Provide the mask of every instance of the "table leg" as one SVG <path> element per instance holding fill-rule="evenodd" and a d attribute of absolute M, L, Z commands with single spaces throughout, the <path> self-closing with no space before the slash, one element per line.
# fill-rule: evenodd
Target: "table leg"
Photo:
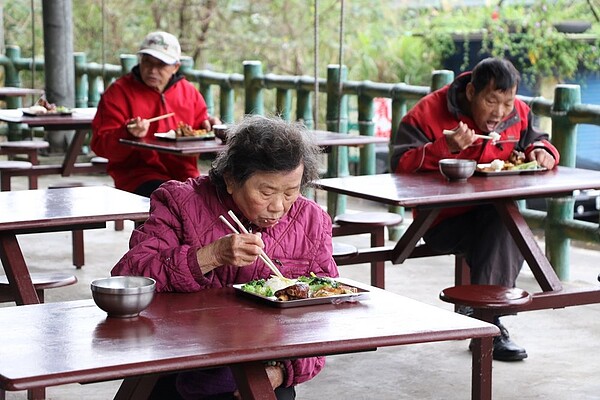
<path fill-rule="evenodd" d="M 0 259 L 2 263 L 10 285 L 13 291 L 17 305 L 32 304 L 38 304 L 39 300 L 31 279 L 27 266 L 15 234 L 8 232 L 4 232 L 0 234 Z"/>
<path fill-rule="evenodd" d="M 442 209 L 419 209 L 416 217 L 397 243 L 392 252 L 392 258 L 391 260 L 393 264 L 401 264 L 408 258 L 418 242 L 426 231 L 430 228 L 432 224 L 439 214 Z"/>
<path fill-rule="evenodd" d="M 266 373 L 263 362 L 250 362 L 248 363 L 238 364 L 231 366 L 233 371 L 239 391 L 243 400 L 276 400 L 276 396 Z"/>
<path fill-rule="evenodd" d="M 493 337 L 485 337 L 483 338 L 477 338 L 473 339 L 472 366 L 472 399 L 485 400 L 491 400 L 492 396 L 492 369 Z"/>
<path fill-rule="evenodd" d="M 541 288 L 545 291 L 553 290 L 558 291 L 562 289 L 562 284 L 544 253 L 540 248 L 532 232 L 520 211 L 515 201 L 511 200 L 495 201 L 494 203 L 495 207 L 528 264 Z"/>
<path fill-rule="evenodd" d="M 146 400 L 150 395 L 154 387 L 160 376 L 161 375 L 146 375 L 139 377 L 133 377 L 124 379 L 119 389 L 114 398 L 114 400 Z"/>
<path fill-rule="evenodd" d="M 86 130 L 76 130 L 74 135 L 67 150 L 62 166 L 62 177 L 70 176 L 73 172 L 75 163 L 78 156 L 80 152 L 86 136 L 88 131 Z"/>

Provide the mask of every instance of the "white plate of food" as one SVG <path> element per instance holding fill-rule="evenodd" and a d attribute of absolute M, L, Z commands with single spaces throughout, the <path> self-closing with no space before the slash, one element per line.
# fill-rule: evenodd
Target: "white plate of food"
<path fill-rule="evenodd" d="M 154 135 L 156 138 L 174 141 L 179 141 L 202 140 L 210 140 L 215 138 L 214 132 L 208 132 L 204 130 L 196 130 L 193 136 L 188 136 L 178 135 L 175 130 L 169 130 L 168 132 L 160 133 L 155 133 Z"/>
<path fill-rule="evenodd" d="M 343 283 L 330 278 L 312 276 L 310 277 L 301 277 L 297 279 L 282 281 L 278 277 L 273 277 L 267 280 L 263 279 L 252 281 L 245 284 L 236 284 L 232 286 L 240 296 L 246 297 L 276 307 L 283 308 L 287 308 L 321 304 L 326 304 L 348 302 L 354 302 L 368 298 L 369 291 L 364 289 Z"/>
<path fill-rule="evenodd" d="M 490 176 L 497 176 L 516 175 L 524 173 L 529 173 L 545 171 L 547 170 L 547 168 L 539 167 L 536 161 L 532 161 L 527 163 L 513 164 L 512 162 L 500 160 L 495 160 L 490 163 L 483 163 L 477 164 L 475 173 L 479 175 Z"/>
<path fill-rule="evenodd" d="M 28 108 L 22 109 L 22 113 L 27 116 L 69 116 L 73 114 L 73 110 L 66 107 L 60 106 L 53 109 L 48 109 L 43 106 L 39 105 L 35 105 Z"/>

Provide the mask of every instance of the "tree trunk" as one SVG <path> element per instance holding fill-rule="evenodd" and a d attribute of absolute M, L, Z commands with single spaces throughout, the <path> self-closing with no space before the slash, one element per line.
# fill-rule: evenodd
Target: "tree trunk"
<path fill-rule="evenodd" d="M 43 12 L 44 49 L 45 71 L 45 88 L 47 100 L 59 106 L 74 107 L 75 91 L 74 87 L 75 77 L 73 51 L 72 6 L 72 0 L 42 0 Z M 73 136 L 74 131 L 59 131 L 46 136 L 50 144 L 50 153 L 64 152 Z"/>
<path fill-rule="evenodd" d="M 5 46 L 4 25 L 4 0 L 0 0 L 0 54 L 6 54 L 5 50 Z"/>

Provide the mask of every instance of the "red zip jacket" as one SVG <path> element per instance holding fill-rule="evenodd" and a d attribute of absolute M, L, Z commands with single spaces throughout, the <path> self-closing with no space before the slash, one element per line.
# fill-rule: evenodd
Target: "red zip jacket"
<path fill-rule="evenodd" d="M 443 132 L 444 129 L 453 130 L 461 120 L 477 134 L 488 134 L 478 129 L 473 120 L 458 108 L 458 94 L 465 92 L 467 83 L 471 80 L 471 72 L 466 72 L 457 77 L 452 83 L 422 98 L 403 118 L 398 129 L 394 142 L 391 160 L 391 170 L 398 173 L 412 173 L 422 171 L 438 171 L 438 160 L 446 158 L 474 159 L 479 163 L 488 163 L 496 159 L 506 160 L 515 149 L 528 154 L 535 148 L 542 148 L 552 154 L 558 166 L 559 158 L 558 150 L 548 141 L 548 135 L 538 131 L 533 127 L 531 110 L 522 100 L 515 99 L 514 109 L 505 120 L 500 123 L 496 130 L 501 136 L 499 140 L 515 139 L 519 142 L 493 144 L 490 140 L 479 139 L 471 146 L 453 155 L 448 148 Z M 437 220 L 465 212 L 468 208 L 444 209 Z"/>
<path fill-rule="evenodd" d="M 94 153 L 109 160 L 107 169 L 108 173 L 113 179 L 116 187 L 133 193 L 142 183 L 153 180 L 173 180 L 183 181 L 191 177 L 198 177 L 197 157 L 173 155 L 145 149 L 138 149 L 118 143 L 120 138 L 132 138 L 125 126 L 130 119 L 139 116 L 146 119 L 172 112 L 176 113 L 172 117 L 151 123 L 148 132 L 149 137 L 158 132 L 166 132 L 177 127 L 179 120 L 197 129 L 203 121 L 208 119 L 207 106 L 202 96 L 194 86 L 181 75 L 175 75 L 162 94 L 144 84 L 139 76 L 139 67 L 135 66 L 132 71 L 112 83 L 103 94 L 92 124 L 93 133 L 91 147 Z"/>

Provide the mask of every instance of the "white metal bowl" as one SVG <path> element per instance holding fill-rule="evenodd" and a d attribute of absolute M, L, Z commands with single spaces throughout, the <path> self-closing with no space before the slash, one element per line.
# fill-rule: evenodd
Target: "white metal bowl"
<path fill-rule="evenodd" d="M 136 317 L 142 311 L 149 306 L 154 296 L 156 281 L 151 278 L 139 276 L 114 276 L 112 277 L 97 279 L 91 282 L 91 289 L 93 298 L 98 307 L 107 312 L 109 317 L 125 318 Z"/>

